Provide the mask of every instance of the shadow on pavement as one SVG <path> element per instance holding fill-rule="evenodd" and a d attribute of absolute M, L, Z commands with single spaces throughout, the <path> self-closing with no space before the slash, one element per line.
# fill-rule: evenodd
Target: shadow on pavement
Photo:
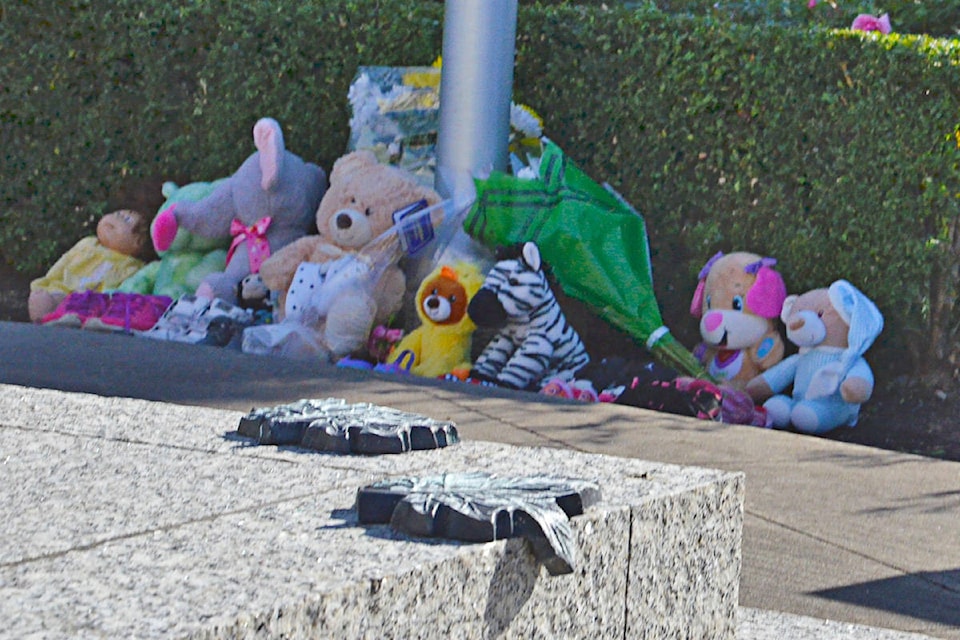
<path fill-rule="evenodd" d="M 960 627 L 960 609 L 950 605 L 956 597 L 943 597 L 947 594 L 960 594 L 960 568 L 946 571 L 917 573 L 819 591 L 812 594 L 824 598 L 864 607 L 886 611 L 953 627 Z"/>

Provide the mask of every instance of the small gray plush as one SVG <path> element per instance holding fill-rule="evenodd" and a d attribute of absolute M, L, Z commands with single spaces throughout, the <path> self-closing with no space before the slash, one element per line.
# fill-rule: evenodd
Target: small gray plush
<path fill-rule="evenodd" d="M 259 272 L 260 264 L 274 252 L 309 233 L 313 228 L 315 214 L 328 185 L 326 173 L 319 167 L 286 150 L 280 125 L 273 118 L 261 118 L 253 127 L 253 138 L 257 151 L 248 157 L 232 176 L 224 181 L 208 196 L 196 202 L 178 202 L 159 214 L 152 227 L 152 237 L 156 250 L 161 251 L 169 248 L 180 225 L 198 236 L 210 238 L 232 238 L 225 271 L 207 275 L 195 293 L 206 298 L 219 298 L 233 304 L 237 303 L 238 284 L 248 275 Z"/>

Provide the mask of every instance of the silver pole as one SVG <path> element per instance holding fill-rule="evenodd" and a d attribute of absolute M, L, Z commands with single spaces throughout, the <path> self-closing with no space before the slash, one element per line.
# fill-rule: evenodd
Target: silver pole
<path fill-rule="evenodd" d="M 505 170 L 507 165 L 510 109 L 512 93 L 517 14 L 517 0 L 446 0 L 443 37 L 440 94 L 440 119 L 437 148 L 437 168 L 435 187 L 442 196 L 459 200 L 468 192 L 473 192 L 472 178 L 475 174 L 492 170 Z"/>

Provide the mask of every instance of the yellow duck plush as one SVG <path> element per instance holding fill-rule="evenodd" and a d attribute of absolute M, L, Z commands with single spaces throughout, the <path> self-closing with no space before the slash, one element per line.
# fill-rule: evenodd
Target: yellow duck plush
<path fill-rule="evenodd" d="M 472 336 L 476 326 L 466 313 L 470 300 L 482 286 L 484 278 L 476 267 L 468 263 L 458 263 L 453 266 L 443 265 L 435 269 L 426 277 L 418 288 L 416 310 L 422 324 L 407 335 L 396 345 L 387 361 L 391 363 L 402 359 L 405 365 L 409 356 L 405 352 L 413 354 L 413 362 L 409 372 L 424 377 L 436 377 L 463 370 L 469 371 Z"/>

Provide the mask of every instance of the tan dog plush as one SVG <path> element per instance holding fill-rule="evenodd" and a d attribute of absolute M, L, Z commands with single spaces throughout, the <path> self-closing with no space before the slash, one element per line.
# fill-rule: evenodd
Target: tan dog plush
<path fill-rule="evenodd" d="M 322 345 L 332 358 L 342 357 L 364 346 L 373 324 L 385 322 L 402 307 L 406 286 L 405 275 L 394 258 L 372 266 L 376 271 L 376 281 L 370 286 L 356 287 L 364 267 L 386 255 L 395 255 L 396 235 L 382 247 L 382 234 L 394 225 L 393 213 L 421 199 L 431 206 L 441 200 L 435 191 L 419 184 L 411 173 L 379 162 L 371 151 L 362 150 L 349 153 L 335 162 L 330 174 L 330 184 L 316 212 L 317 234 L 303 237 L 277 251 L 261 265 L 260 274 L 268 289 L 279 293 L 279 304 L 284 316 L 294 313 L 303 322 L 303 310 L 287 298 L 307 301 L 305 288 L 325 282 L 323 300 L 313 309 L 310 324 L 316 325 Z M 307 281 L 294 280 L 298 271 Z"/>
<path fill-rule="evenodd" d="M 725 255 L 721 252 L 712 257 L 700 272 L 698 286 L 690 309 L 692 316 L 700 318 L 701 344 L 693 351 L 713 377 L 723 385 L 743 390 L 748 381 L 780 361 L 784 354 L 784 344 L 775 324 L 780 314 L 786 294 L 786 288 L 781 276 L 773 268 L 777 261 L 747 252 L 736 252 Z"/>

